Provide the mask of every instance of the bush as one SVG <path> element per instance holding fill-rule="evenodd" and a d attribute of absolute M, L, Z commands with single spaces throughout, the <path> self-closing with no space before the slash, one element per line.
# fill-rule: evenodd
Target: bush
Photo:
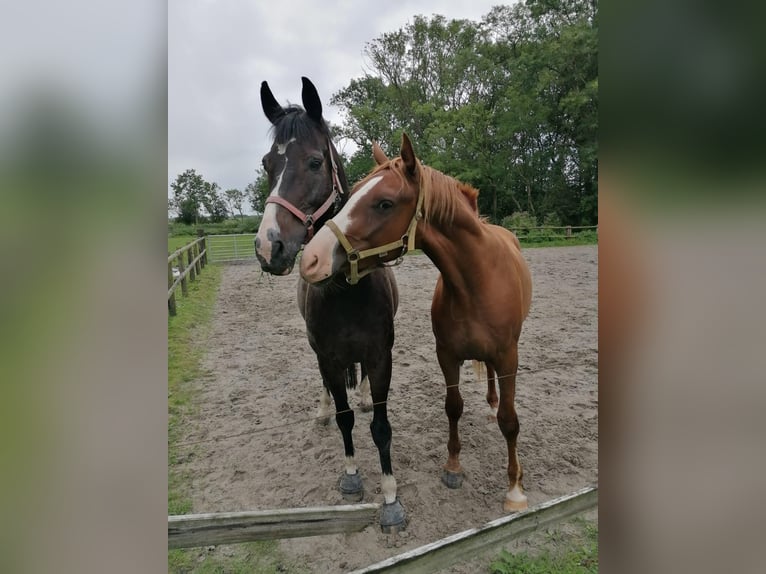
<path fill-rule="evenodd" d="M 531 230 L 529 229 L 538 226 L 536 217 L 525 211 L 515 212 L 512 215 L 503 217 L 501 221 L 502 226 L 516 233 L 521 232 L 527 233 Z"/>

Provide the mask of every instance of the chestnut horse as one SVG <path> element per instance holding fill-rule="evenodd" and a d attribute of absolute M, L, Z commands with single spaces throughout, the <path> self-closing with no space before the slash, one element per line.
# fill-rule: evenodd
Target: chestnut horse
<path fill-rule="evenodd" d="M 421 248 L 441 272 L 432 301 L 431 316 L 438 360 L 446 382 L 445 410 L 449 421 L 448 457 L 441 480 L 450 488 L 459 488 L 462 483 L 458 422 L 463 410 L 463 401 L 459 391 L 459 369 L 462 361 L 472 359 L 486 365 L 488 380 L 487 401 L 496 413 L 497 423 L 507 443 L 509 488 L 504 501 L 504 511 L 521 511 L 528 507 L 522 487 L 522 471 L 516 448 L 519 425 L 514 403 L 519 337 L 531 303 L 531 277 L 517 238 L 509 230 L 484 222 L 476 212 L 477 190 L 421 163 L 416 157 L 410 139 L 404 133 L 399 157 L 389 160 L 376 145 L 374 153 L 378 166 L 355 187 L 350 200 L 305 247 L 300 266 L 301 276 L 310 283 L 320 282 L 338 274 L 345 274 L 350 282 L 413 248 Z M 499 398 L 494 383 L 499 385 Z"/>
<path fill-rule="evenodd" d="M 298 306 L 306 324 L 309 343 L 316 354 L 324 389 L 320 399 L 319 420 L 326 423 L 331 413 L 330 394 L 334 399 L 337 424 L 342 434 L 346 458 L 339 488 L 345 499 L 357 501 L 363 498 L 363 484 L 355 462 L 352 435 L 355 417 L 348 403 L 347 388 L 356 387 L 356 363 L 360 364 L 362 376 L 362 410 L 374 410 L 370 427 L 373 440 L 378 449 L 382 473 L 381 488 L 384 500 L 380 518 L 381 527 L 385 532 L 406 527 L 405 512 L 397 496 L 390 454 L 392 432 L 387 415 L 387 400 L 392 372 L 392 350 L 394 339 L 394 318 L 398 304 L 398 292 L 393 273 L 384 268 L 371 273 L 356 285 L 350 285 L 343 278 L 331 279 L 323 285 L 311 285 L 298 278 Z M 300 248 L 329 217 L 337 212 L 349 200 L 348 186 L 340 159 L 322 115 L 322 104 L 314 85 L 304 76 L 302 98 L 305 109 L 295 106 L 284 108 L 277 102 L 266 82 L 261 84 L 261 100 L 264 113 L 273 125 L 274 143 L 263 159 L 270 191 L 256 238 L 256 252 L 263 271 L 284 276 L 291 272 Z"/>

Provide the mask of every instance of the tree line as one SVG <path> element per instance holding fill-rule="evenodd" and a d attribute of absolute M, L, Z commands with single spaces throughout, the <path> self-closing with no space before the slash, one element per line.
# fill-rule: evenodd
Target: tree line
<path fill-rule="evenodd" d="M 215 223 L 223 221 L 228 217 L 238 215 L 244 222 L 244 209 L 247 202 L 254 211 L 262 212 L 265 196 L 263 192 L 264 186 L 257 180 L 248 184 L 243 190 L 232 188 L 222 191 L 217 183 L 207 181 L 193 169 L 189 169 L 178 175 L 170 187 L 173 193 L 172 197 L 168 197 L 168 210 L 176 212 L 176 221 L 188 224 L 198 224 L 204 221 Z"/>
<path fill-rule="evenodd" d="M 407 131 L 422 162 L 480 189 L 479 211 L 498 224 L 520 216 L 543 225 L 588 225 L 597 223 L 598 179 L 598 0 L 528 0 L 513 5 L 496 6 L 478 22 L 448 19 L 443 16 L 415 16 L 410 24 L 368 42 L 363 53 L 368 71 L 331 96 L 330 103 L 341 109 L 341 125 L 330 126 L 337 137 L 353 141 L 357 150 L 343 162 L 352 185 L 372 169 L 371 141 L 378 141 L 390 155 L 397 155 L 402 131 Z M 268 190 L 264 172 L 260 168 L 248 194 L 257 212 Z"/>

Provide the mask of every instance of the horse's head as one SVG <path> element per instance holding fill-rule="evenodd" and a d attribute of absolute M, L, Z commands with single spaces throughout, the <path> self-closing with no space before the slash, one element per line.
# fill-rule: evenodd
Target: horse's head
<path fill-rule="evenodd" d="M 301 275 L 308 283 L 318 283 L 338 273 L 344 273 L 351 284 L 355 283 L 363 276 L 382 264 L 399 258 L 406 250 L 414 248 L 415 228 L 421 215 L 422 203 L 420 173 L 423 168 L 414 153 L 412 145 L 407 135 L 403 133 L 400 156 L 389 161 L 377 145 L 373 145 L 373 155 L 378 166 L 354 187 L 348 201 L 341 211 L 327 223 L 305 247 L 300 266 Z"/>
<path fill-rule="evenodd" d="M 260 93 L 263 110 L 272 125 L 274 140 L 271 148 L 262 161 L 267 176 L 270 191 L 255 242 L 256 254 L 263 270 L 276 275 L 290 274 L 299 250 L 326 218 L 330 217 L 342 203 L 347 183 L 336 151 L 332 143 L 327 125 L 322 117 L 322 105 L 315 87 L 308 78 L 303 77 L 302 99 L 304 108 L 297 106 L 282 107 L 275 99 L 267 83 L 262 81 Z"/>

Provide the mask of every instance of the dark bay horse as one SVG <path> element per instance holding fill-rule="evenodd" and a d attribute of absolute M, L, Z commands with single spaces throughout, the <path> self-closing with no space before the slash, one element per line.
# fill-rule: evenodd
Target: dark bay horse
<path fill-rule="evenodd" d="M 522 490 L 522 470 L 518 460 L 516 446 L 519 424 L 514 405 L 519 336 L 531 303 L 531 277 L 516 237 L 509 230 L 482 221 L 476 210 L 477 190 L 421 163 L 416 157 L 409 139 L 404 133 L 399 157 L 389 160 L 378 147 L 373 151 L 379 165 L 355 187 L 350 200 L 320 231 L 305 248 L 300 264 L 301 276 L 310 283 L 326 281 L 328 277 L 345 274 L 349 280 L 401 255 L 407 250 L 419 246 L 441 271 L 432 301 L 431 316 L 438 360 L 447 386 L 445 408 L 449 423 L 448 456 L 442 479 L 448 487 L 457 488 L 462 484 L 458 422 L 463 410 L 463 401 L 459 391 L 459 368 L 462 361 L 471 359 L 485 363 L 488 377 L 487 401 L 496 412 L 497 422 L 507 443 L 509 488 L 504 501 L 504 511 L 519 511 L 527 508 L 527 499 Z M 499 385 L 499 398 L 494 383 Z"/>
<path fill-rule="evenodd" d="M 387 414 L 387 400 L 392 372 L 392 349 L 394 341 L 394 318 L 398 305 L 398 289 L 391 269 L 379 268 L 354 285 L 348 284 L 343 277 L 332 278 L 320 285 L 311 285 L 298 278 L 298 306 L 306 324 L 309 343 L 316 354 L 323 383 L 323 394 L 320 400 L 320 419 L 329 420 L 331 394 L 335 403 L 336 421 L 342 435 L 346 458 L 339 487 L 346 500 L 361 500 L 365 491 L 355 460 L 352 433 L 355 417 L 348 403 L 347 389 L 356 386 L 356 363 L 361 365 L 363 410 L 374 410 L 370 427 L 373 440 L 378 449 L 382 473 L 381 488 L 384 499 L 380 520 L 382 530 L 403 529 L 406 523 L 405 512 L 397 496 L 390 454 L 392 433 Z M 261 100 L 264 113 L 271 123 L 275 142 L 262 161 L 268 177 L 270 192 L 256 239 L 256 252 L 263 270 L 276 275 L 285 275 L 291 272 L 300 249 L 322 226 L 325 220 L 337 213 L 349 198 L 348 186 L 341 162 L 322 114 L 322 104 L 314 85 L 304 76 L 302 94 L 304 109 L 298 106 L 282 107 L 276 100 L 266 82 L 261 84 Z"/>

